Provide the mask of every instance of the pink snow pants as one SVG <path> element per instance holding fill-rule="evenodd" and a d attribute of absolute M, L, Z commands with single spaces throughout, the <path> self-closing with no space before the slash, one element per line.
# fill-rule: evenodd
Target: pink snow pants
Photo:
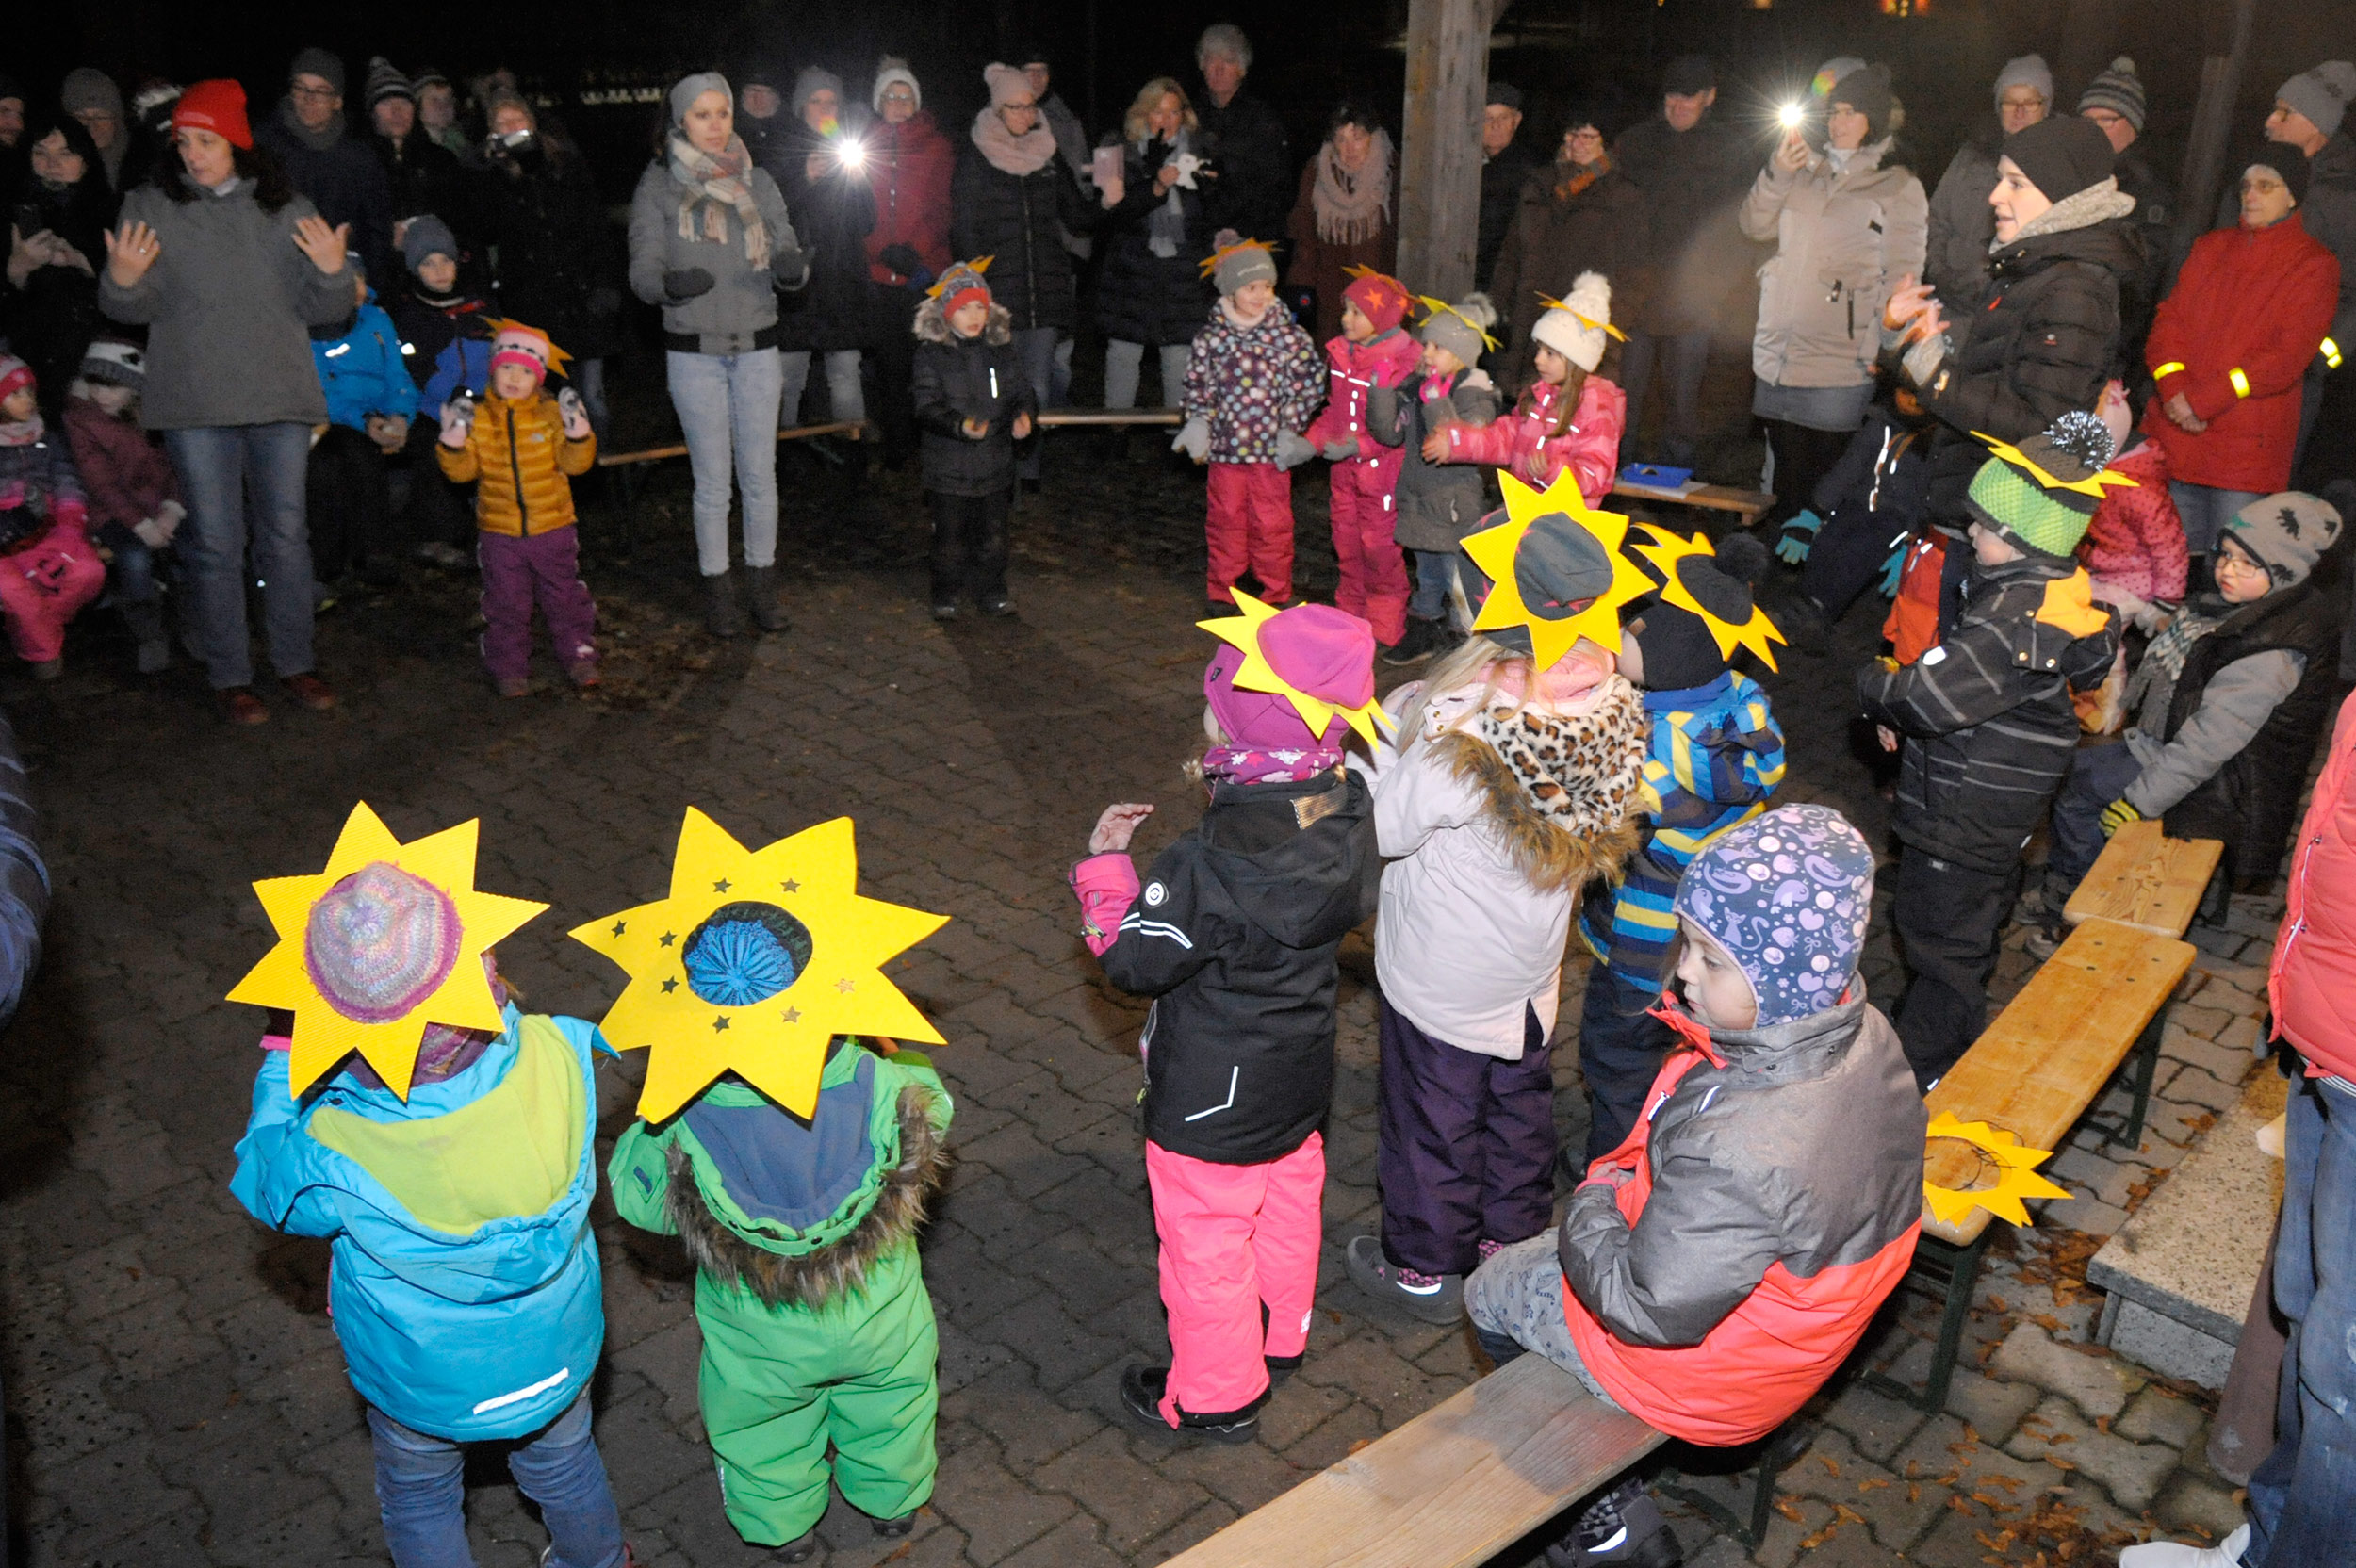
<path fill-rule="evenodd" d="M 105 583 L 106 568 L 81 527 L 58 520 L 27 547 L 0 558 L 0 615 L 4 615 L 12 650 L 26 662 L 42 663 L 61 657 L 65 628 L 82 607 L 97 596 Z"/>
<path fill-rule="evenodd" d="M 1215 603 L 1233 604 L 1233 588 L 1248 567 L 1258 584 L 1261 600 L 1282 608 L 1291 599 L 1294 555 L 1294 518 L 1291 501 L 1291 476 L 1271 463 L 1214 462 L 1208 465 L 1207 597 Z"/>
<path fill-rule="evenodd" d="M 1334 597 L 1335 607 L 1369 621 L 1378 643 L 1388 647 L 1403 636 L 1410 586 L 1403 555 L 1395 536 L 1394 491 L 1398 463 L 1368 463 L 1353 459 L 1334 466 L 1331 474 L 1331 522 L 1340 576 Z"/>

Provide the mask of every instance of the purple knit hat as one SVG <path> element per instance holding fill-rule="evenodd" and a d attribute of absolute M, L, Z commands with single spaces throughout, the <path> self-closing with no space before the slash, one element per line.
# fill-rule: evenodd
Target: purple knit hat
<path fill-rule="evenodd" d="M 1824 1010 L 1838 1003 L 1855 973 L 1867 929 L 1873 882 L 1873 858 L 1861 834 L 1839 812 L 1820 805 L 1778 807 L 1713 839 L 1688 867 L 1674 897 L 1674 912 L 1706 932 L 1726 950 L 1750 982 L 1759 1004 L 1757 1026 L 1765 1027 Z"/>
<path fill-rule="evenodd" d="M 1374 636 L 1368 623 L 1329 605 L 1304 604 L 1283 611 L 1263 623 L 1257 636 L 1258 651 L 1279 678 L 1309 696 L 1341 708 L 1359 709 L 1373 697 Z M 1338 714 L 1329 721 L 1322 736 L 1313 736 L 1284 694 L 1236 689 L 1234 678 L 1248 659 L 1243 650 L 1223 645 L 1209 662 L 1203 680 L 1206 700 L 1230 742 L 1239 746 L 1268 750 L 1341 746 L 1350 726 Z"/>
<path fill-rule="evenodd" d="M 426 1002 L 451 973 L 460 951 L 462 928 L 455 904 L 439 888 L 396 866 L 379 860 L 342 879 L 313 905 L 308 918 L 304 954 L 307 972 L 320 997 L 339 1015 L 363 1024 L 385 1023 L 403 1017 Z"/>

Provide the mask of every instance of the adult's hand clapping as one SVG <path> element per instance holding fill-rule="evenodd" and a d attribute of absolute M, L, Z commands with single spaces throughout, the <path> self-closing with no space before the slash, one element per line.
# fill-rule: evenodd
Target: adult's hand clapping
<path fill-rule="evenodd" d="M 109 279 L 120 288 L 127 289 L 137 286 L 160 254 L 160 241 L 148 224 L 139 221 L 127 221 L 118 230 L 105 234 Z"/>
<path fill-rule="evenodd" d="M 350 246 L 351 229 L 349 224 L 331 227 L 319 217 L 312 215 L 298 219 L 295 225 L 294 241 L 323 275 L 334 276 L 342 271 Z"/>

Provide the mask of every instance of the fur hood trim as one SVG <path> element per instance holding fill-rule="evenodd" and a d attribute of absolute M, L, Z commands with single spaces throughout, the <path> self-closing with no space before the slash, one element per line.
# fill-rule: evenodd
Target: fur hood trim
<path fill-rule="evenodd" d="M 838 1244 L 797 1255 L 781 1254 L 746 1241 L 712 1212 L 703 1196 L 687 1152 L 675 1142 L 668 1152 L 667 1214 L 696 1266 L 722 1283 L 745 1289 L 772 1307 L 814 1308 L 862 1287 L 868 1267 L 914 1233 L 925 1217 L 925 1201 L 945 1177 L 950 1160 L 941 1135 L 925 1113 L 930 1091 L 911 1084 L 902 1088 L 897 1104 L 900 1162 L 886 1177 L 871 1207 L 852 1232 Z"/>
<path fill-rule="evenodd" d="M 1641 699 L 1625 679 L 1617 678 L 1595 711 L 1578 716 L 1498 706 L 1484 710 L 1436 741 L 1441 760 L 1456 776 L 1479 787 L 1516 864 L 1534 888 L 1546 890 L 1575 888 L 1599 876 L 1618 883 L 1624 864 L 1638 845 L 1639 789 L 1651 729 Z"/>
<path fill-rule="evenodd" d="M 913 334 L 920 341 L 940 344 L 951 343 L 955 336 L 947 322 L 942 300 L 939 296 L 924 299 L 915 313 Z M 990 345 L 1002 345 L 1010 342 L 1012 334 L 1010 309 L 993 302 L 982 337 Z"/>

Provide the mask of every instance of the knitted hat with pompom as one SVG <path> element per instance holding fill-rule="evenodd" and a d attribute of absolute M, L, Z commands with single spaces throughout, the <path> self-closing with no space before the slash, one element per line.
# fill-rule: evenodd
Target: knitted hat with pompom
<path fill-rule="evenodd" d="M 1603 359 L 1611 318 L 1612 286 L 1601 273 L 1585 271 L 1579 274 L 1569 294 L 1542 316 L 1530 333 L 1533 340 L 1555 350 L 1582 369 L 1593 372 Z"/>
<path fill-rule="evenodd" d="M 2051 560 L 2069 560 L 2085 534 L 2100 500 L 2098 492 L 2066 487 L 2090 480 L 2102 472 L 2115 450 L 2111 432 L 2091 413 L 2073 411 L 2054 422 L 2047 431 L 2011 449 L 2018 458 L 1999 452 L 1981 466 L 1968 491 L 1967 505 L 1975 519 L 2005 535 L 2012 543 Z"/>

